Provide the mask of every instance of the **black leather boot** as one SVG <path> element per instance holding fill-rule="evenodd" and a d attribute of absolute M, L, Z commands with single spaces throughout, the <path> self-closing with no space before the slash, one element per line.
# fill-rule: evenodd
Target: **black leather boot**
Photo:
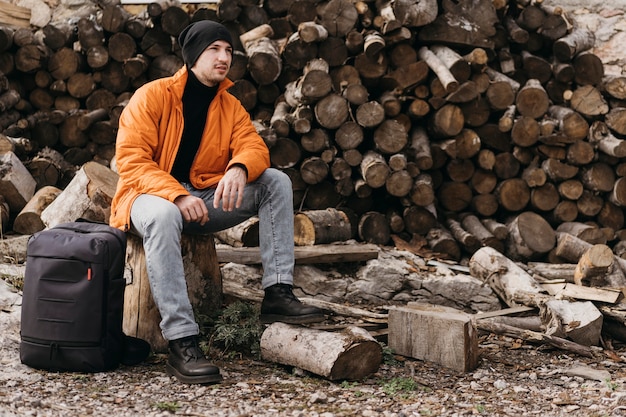
<path fill-rule="evenodd" d="M 194 384 L 207 384 L 220 382 L 222 378 L 220 374 L 219 368 L 210 363 L 205 357 L 199 345 L 197 336 L 191 336 L 169 341 L 169 355 L 167 361 L 166 367 L 168 374 L 173 375 L 183 383 Z"/>
<path fill-rule="evenodd" d="M 275 322 L 281 322 L 291 324 L 300 324 L 320 322 L 324 320 L 324 315 L 321 309 L 311 306 L 305 305 L 293 294 L 291 285 L 283 284 L 276 284 L 265 289 L 265 295 L 261 307 L 260 323 L 269 324 Z"/>

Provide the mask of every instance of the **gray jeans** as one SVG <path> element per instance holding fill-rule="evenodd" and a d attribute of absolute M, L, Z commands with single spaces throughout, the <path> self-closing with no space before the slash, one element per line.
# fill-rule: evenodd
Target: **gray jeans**
<path fill-rule="evenodd" d="M 153 298 L 162 318 L 160 325 L 164 339 L 171 340 L 198 334 L 199 327 L 195 320 L 191 304 L 189 300 L 184 272 L 180 241 L 182 232 L 197 233 L 208 233 L 226 229 L 238 224 L 255 215 L 259 215 L 259 242 L 263 269 L 262 288 L 279 283 L 292 284 L 294 262 L 293 199 L 290 179 L 284 172 L 269 167 L 256 181 L 246 184 L 242 206 L 230 212 L 213 208 L 214 188 L 202 190 L 195 189 L 189 184 L 183 184 L 191 194 L 204 199 L 209 213 L 209 221 L 202 228 L 198 223 L 184 224 L 181 214 L 176 205 L 162 198 L 145 194 L 138 197 L 132 206 L 131 213 L 132 231 L 142 237 L 146 258 L 147 270 Z"/>

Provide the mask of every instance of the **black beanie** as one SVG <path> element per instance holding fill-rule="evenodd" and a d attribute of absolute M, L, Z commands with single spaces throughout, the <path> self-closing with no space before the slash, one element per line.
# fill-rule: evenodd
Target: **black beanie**
<path fill-rule="evenodd" d="M 226 27 L 217 22 L 209 20 L 203 20 L 193 23 L 185 28 L 179 35 L 178 41 L 182 49 L 182 53 L 183 59 L 188 68 L 191 68 L 202 53 L 209 45 L 218 40 L 222 40 L 228 42 L 232 47 L 233 45 L 230 33 Z"/>

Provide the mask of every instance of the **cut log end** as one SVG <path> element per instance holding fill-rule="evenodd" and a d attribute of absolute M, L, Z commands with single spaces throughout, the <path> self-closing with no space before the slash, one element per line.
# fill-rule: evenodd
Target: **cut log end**
<path fill-rule="evenodd" d="M 382 360 L 382 350 L 379 344 L 373 340 L 368 342 L 362 342 L 352 347 L 339 357 L 333 366 L 329 376 L 330 380 L 360 380 L 369 375 L 377 371 Z"/>

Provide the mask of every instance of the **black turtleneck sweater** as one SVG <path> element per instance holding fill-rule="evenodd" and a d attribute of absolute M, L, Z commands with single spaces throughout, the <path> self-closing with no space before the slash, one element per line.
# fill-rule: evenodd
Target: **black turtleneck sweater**
<path fill-rule="evenodd" d="M 181 182 L 189 182 L 189 172 L 200 144 L 207 117 L 208 109 L 218 90 L 219 84 L 213 87 L 206 86 L 199 81 L 192 71 L 188 71 L 188 79 L 183 94 L 182 100 L 183 106 L 184 128 L 182 135 L 181 142 L 171 173 L 172 176 Z"/>

